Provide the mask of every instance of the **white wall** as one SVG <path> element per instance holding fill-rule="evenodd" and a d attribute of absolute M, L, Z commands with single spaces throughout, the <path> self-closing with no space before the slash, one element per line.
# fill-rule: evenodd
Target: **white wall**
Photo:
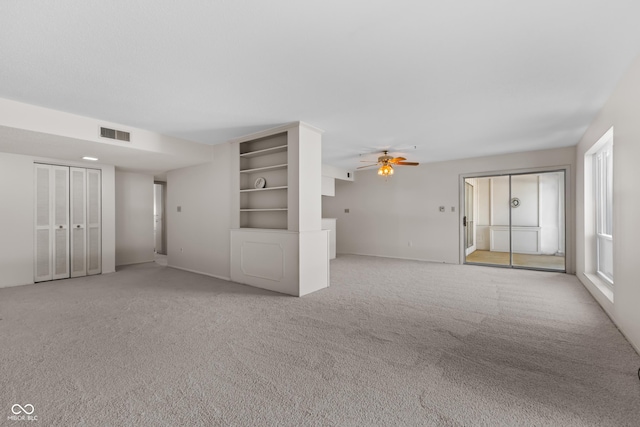
<path fill-rule="evenodd" d="M 490 197 L 491 212 L 490 213 L 490 225 L 509 226 L 509 176 L 501 176 L 499 177 L 491 178 Z"/>
<path fill-rule="evenodd" d="M 29 157 L 0 153 L 0 287 L 33 283 L 34 269 L 34 207 L 33 203 L 34 193 L 33 161 Z"/>
<path fill-rule="evenodd" d="M 167 174 L 167 202 L 166 206 L 168 262 L 169 266 L 230 280 L 230 215 L 231 211 L 230 166 L 230 143 L 214 145 L 213 161 L 205 164 L 171 171 Z M 181 206 L 181 212 L 177 212 L 177 206 Z"/>
<path fill-rule="evenodd" d="M 539 200 L 538 175 L 515 175 L 510 179 L 512 180 L 511 195 L 520 199 L 521 203 L 520 207 L 511 210 L 512 222 L 512 226 L 534 227 L 539 226 Z M 510 199 L 508 193 L 503 202 L 504 210 L 508 212 L 510 207 L 509 203 Z M 506 224 L 508 226 L 508 219 Z"/>
<path fill-rule="evenodd" d="M 153 230 L 154 218 L 153 214 L 154 202 L 153 196 L 154 186 L 153 176 L 144 174 L 116 171 L 115 175 L 116 215 L 116 266 L 154 261 L 154 237 Z"/>
<path fill-rule="evenodd" d="M 34 162 L 38 162 L 81 167 L 87 167 L 86 163 L 62 162 L 57 160 L 28 156 L 0 153 L 0 287 L 20 285 L 33 283 L 34 244 L 33 240 L 34 190 Z M 110 166 L 90 165 L 102 171 L 102 265 L 103 273 L 115 272 L 115 206 L 114 168 Z"/>
<path fill-rule="evenodd" d="M 637 164 L 640 157 L 640 121 L 638 117 L 638 107 L 640 103 L 640 57 L 632 65 L 596 119 L 592 122 L 577 147 L 577 180 L 576 215 L 577 277 L 582 281 L 637 350 L 640 351 L 640 290 L 635 252 L 640 232 L 638 217 L 640 210 L 640 200 L 638 186 L 640 179 L 640 169 Z M 589 239 L 593 232 L 586 213 L 592 209 L 591 205 L 585 207 L 585 154 L 613 125 L 614 131 L 614 144 L 613 155 L 614 169 L 613 188 L 614 198 L 613 216 L 614 295 L 612 303 L 587 275 L 594 272 L 594 264 L 595 250 Z"/>
<path fill-rule="evenodd" d="M 324 198 L 323 217 L 337 217 L 337 253 L 352 253 L 456 263 L 461 261 L 461 224 L 459 192 L 460 175 L 477 173 L 496 172 L 503 170 L 527 170 L 531 168 L 569 165 L 573 168 L 575 160 L 575 147 L 426 164 L 415 167 L 398 167 L 394 176 L 386 181 L 376 174 L 376 170 L 357 172 L 354 182 L 337 181 L 335 198 Z M 573 253 L 567 253 L 567 271 L 574 272 Z M 573 231 L 573 217 L 568 214 L 569 232 Z M 445 206 L 445 212 L 439 212 L 438 206 Z M 349 209 L 351 213 L 345 213 L 344 209 Z M 451 212 L 451 207 L 455 207 L 455 212 Z"/>

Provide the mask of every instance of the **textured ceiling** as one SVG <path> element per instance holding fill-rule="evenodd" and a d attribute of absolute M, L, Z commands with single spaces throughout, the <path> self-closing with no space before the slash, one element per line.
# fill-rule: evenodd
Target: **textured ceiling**
<path fill-rule="evenodd" d="M 187 1 L 62 1 L 5 0 L 0 3 L 0 97 L 146 129 L 209 144 L 300 119 L 324 130 L 323 162 L 349 168 L 360 165 L 358 154 L 388 147 L 398 148 L 417 146 L 410 159 L 424 162 L 575 145 L 640 49 L 640 1 L 563 0 L 526 2 L 488 0 L 436 1 Z"/>

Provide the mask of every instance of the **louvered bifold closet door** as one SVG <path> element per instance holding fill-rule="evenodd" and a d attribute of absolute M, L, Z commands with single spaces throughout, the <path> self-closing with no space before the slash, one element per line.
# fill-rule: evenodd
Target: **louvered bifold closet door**
<path fill-rule="evenodd" d="M 87 169 L 87 193 L 86 191 L 87 205 L 87 274 L 92 275 L 101 274 L 101 170 Z"/>
<path fill-rule="evenodd" d="M 53 279 L 70 278 L 69 265 L 69 167 L 52 166 L 53 178 L 54 183 L 53 190 L 53 203 L 52 207 L 54 220 L 53 227 L 53 265 L 54 269 L 53 274 Z"/>
<path fill-rule="evenodd" d="M 86 248 L 87 244 L 86 203 L 86 188 L 87 176 L 86 169 L 82 168 L 70 168 L 71 218 L 71 277 L 87 276 L 87 252 Z"/>
<path fill-rule="evenodd" d="M 51 238 L 51 233 L 53 221 L 51 207 L 52 185 L 53 184 L 51 166 L 35 164 L 35 249 L 34 282 L 52 280 L 53 276 L 52 261 Z"/>

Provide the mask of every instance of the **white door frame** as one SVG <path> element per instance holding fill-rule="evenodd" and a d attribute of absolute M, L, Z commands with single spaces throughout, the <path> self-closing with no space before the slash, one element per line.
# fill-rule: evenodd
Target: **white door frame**
<path fill-rule="evenodd" d="M 476 229 L 477 205 L 476 201 L 477 191 L 477 182 L 469 183 L 469 185 L 473 188 L 472 197 L 473 202 L 471 212 L 472 210 L 472 229 L 471 234 L 473 242 L 470 247 L 465 247 L 465 257 L 472 253 L 476 251 Z M 466 215 L 467 211 L 466 206 L 466 180 L 465 182 L 465 199 L 463 217 L 469 215 Z M 467 217 L 467 227 L 469 227 L 469 220 Z M 464 223 L 463 226 L 463 233 L 465 233 L 464 228 Z M 464 244 L 467 242 L 463 242 L 463 246 Z"/>

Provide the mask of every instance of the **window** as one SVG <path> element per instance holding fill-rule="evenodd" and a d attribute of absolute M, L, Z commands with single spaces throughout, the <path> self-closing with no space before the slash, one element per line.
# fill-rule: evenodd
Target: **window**
<path fill-rule="evenodd" d="M 609 138 L 604 145 L 593 154 L 593 163 L 595 214 L 596 256 L 596 270 L 598 275 L 612 285 L 614 280 L 613 269 L 613 140 Z"/>

